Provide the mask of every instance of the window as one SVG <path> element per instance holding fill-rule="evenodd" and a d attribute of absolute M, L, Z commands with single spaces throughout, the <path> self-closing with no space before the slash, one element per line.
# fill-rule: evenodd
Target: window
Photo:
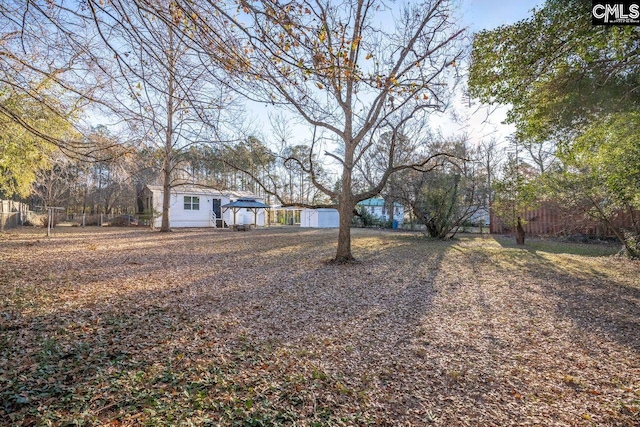
<path fill-rule="evenodd" d="M 199 197 L 185 196 L 184 197 L 184 210 L 199 210 Z"/>

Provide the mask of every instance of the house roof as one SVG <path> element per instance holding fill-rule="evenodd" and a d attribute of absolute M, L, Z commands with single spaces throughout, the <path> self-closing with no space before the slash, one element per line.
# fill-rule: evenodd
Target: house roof
<path fill-rule="evenodd" d="M 213 188 L 189 184 L 181 184 L 172 186 L 171 191 L 177 193 L 194 194 L 212 196 L 225 196 L 236 199 L 242 198 L 249 199 L 261 199 L 256 195 L 247 191 L 223 191 Z M 162 193 L 164 187 L 160 185 L 145 185 L 151 192 L 158 192 Z"/>
<path fill-rule="evenodd" d="M 381 198 L 371 198 L 358 202 L 357 205 L 366 206 L 384 206 L 385 204 L 385 200 Z M 402 207 L 401 203 L 395 202 L 394 203 L 394 207 Z"/>
<path fill-rule="evenodd" d="M 221 206 L 223 208 L 269 208 L 270 206 L 261 202 L 259 202 L 253 199 L 239 199 L 235 201 Z"/>
<path fill-rule="evenodd" d="M 277 204 L 275 205 L 274 205 L 269 206 L 273 209 L 281 210 L 294 211 L 299 211 L 304 209 L 306 208 L 295 206 L 287 206 L 283 207 L 281 204 Z"/>

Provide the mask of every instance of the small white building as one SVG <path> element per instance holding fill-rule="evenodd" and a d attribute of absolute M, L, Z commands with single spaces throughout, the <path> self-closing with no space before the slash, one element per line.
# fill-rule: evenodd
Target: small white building
<path fill-rule="evenodd" d="M 252 224 L 259 226 L 265 226 L 265 212 L 263 208 L 255 214 L 249 209 L 239 210 L 235 212 L 229 210 L 225 211 L 220 207 L 240 199 L 251 199 L 262 202 L 261 198 L 247 192 L 223 192 L 209 188 L 191 185 L 178 185 L 171 188 L 170 205 L 170 227 L 174 228 L 191 227 L 226 227 L 232 224 Z M 154 213 L 154 227 L 160 227 L 162 222 L 163 187 L 158 185 L 147 185 L 140 194 L 145 211 Z"/>
<path fill-rule="evenodd" d="M 358 207 L 363 207 L 367 212 L 383 221 L 387 221 L 390 219 L 395 222 L 395 228 L 400 228 L 404 221 L 404 206 L 394 201 L 392 208 L 388 205 L 391 205 L 381 198 L 370 198 L 357 203 Z M 388 211 L 392 210 L 392 212 Z"/>
<path fill-rule="evenodd" d="M 306 208 L 301 211 L 300 218 L 300 227 L 317 228 L 335 228 L 339 227 L 339 213 L 336 209 L 328 208 L 320 208 L 314 209 Z"/>
<path fill-rule="evenodd" d="M 490 214 L 488 208 L 481 207 L 476 209 L 476 211 L 469 217 L 468 222 L 475 224 L 476 226 L 485 227 L 490 227 Z"/>

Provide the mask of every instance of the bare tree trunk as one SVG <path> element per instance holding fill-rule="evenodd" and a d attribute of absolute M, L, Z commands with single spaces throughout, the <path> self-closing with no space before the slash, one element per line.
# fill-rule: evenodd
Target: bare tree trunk
<path fill-rule="evenodd" d="M 351 220 L 355 206 L 355 201 L 352 194 L 352 169 L 355 147 L 347 143 L 345 153 L 345 160 L 343 166 L 343 171 L 341 183 L 342 187 L 342 191 L 340 195 L 338 208 L 339 214 L 339 234 L 336 255 L 333 261 L 339 263 L 346 263 L 354 260 L 351 250 L 351 238 L 350 234 L 351 228 Z"/>
<path fill-rule="evenodd" d="M 160 232 L 167 232 L 171 231 L 170 226 L 170 203 L 171 177 L 173 153 L 173 122 L 174 106 L 175 76 L 174 72 L 175 62 L 175 58 L 170 54 L 168 58 L 168 70 L 169 74 L 167 92 L 167 110 L 165 140 L 165 144 L 164 148 L 165 152 L 163 168 L 163 208 L 161 228 Z M 169 39 L 169 44 L 173 49 L 173 30 L 168 27 Z"/>
<path fill-rule="evenodd" d="M 83 215 L 86 214 L 87 202 L 87 188 L 85 185 L 84 189 L 83 198 L 82 213 Z"/>
<path fill-rule="evenodd" d="M 516 243 L 519 245 L 524 245 L 525 243 L 525 231 L 522 225 L 521 219 L 518 215 L 517 219 L 516 232 L 515 238 L 516 236 Z"/>
<path fill-rule="evenodd" d="M 167 159 L 163 168 L 163 198 L 162 215 L 162 219 L 160 231 L 163 232 L 167 232 L 171 231 L 170 226 L 169 216 L 170 210 L 170 192 L 171 188 L 170 183 L 170 170 L 169 159 Z"/>
<path fill-rule="evenodd" d="M 598 203 L 591 198 L 592 205 L 598 212 L 599 216 L 597 217 L 600 221 L 604 222 L 605 226 L 611 231 L 623 246 L 626 254 L 629 258 L 636 259 L 640 258 L 640 252 L 637 248 L 628 238 L 622 230 L 614 225 Z M 633 216 L 633 211 L 631 208 L 630 210 Z M 632 222 L 635 224 L 635 221 Z"/>
<path fill-rule="evenodd" d="M 351 238 L 350 234 L 351 228 L 351 219 L 353 215 L 353 210 L 356 204 L 351 200 L 349 201 L 341 201 L 338 207 L 339 213 L 339 230 L 338 243 L 336 255 L 333 261 L 339 263 L 346 263 L 354 260 L 351 250 Z"/>
<path fill-rule="evenodd" d="M 614 226 L 608 223 L 610 229 L 614 234 L 618 240 L 622 243 L 626 256 L 632 259 L 640 259 L 640 252 L 629 238 L 629 236 L 625 236 L 625 233 L 618 228 Z"/>

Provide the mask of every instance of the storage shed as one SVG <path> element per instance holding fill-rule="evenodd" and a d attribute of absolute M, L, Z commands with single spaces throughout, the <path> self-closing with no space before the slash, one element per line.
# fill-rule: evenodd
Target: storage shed
<path fill-rule="evenodd" d="M 328 208 L 311 209 L 307 208 L 302 210 L 300 220 L 300 226 L 310 228 L 335 228 L 339 227 L 339 213 L 336 209 Z"/>

